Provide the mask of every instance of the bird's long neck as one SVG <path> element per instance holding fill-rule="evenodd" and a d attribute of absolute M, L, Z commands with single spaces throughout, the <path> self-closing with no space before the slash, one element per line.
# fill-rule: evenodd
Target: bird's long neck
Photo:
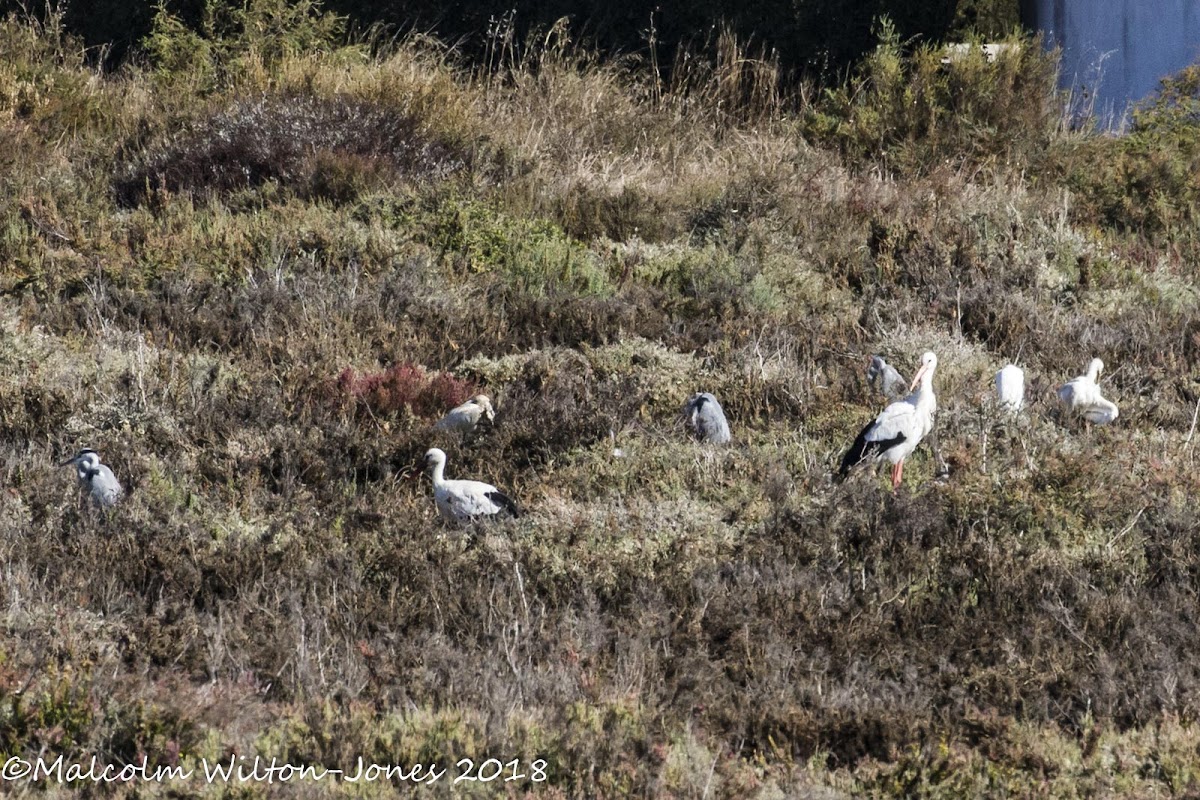
<path fill-rule="evenodd" d="M 921 377 L 920 383 L 915 391 L 910 396 L 908 401 L 917 406 L 922 409 L 936 407 L 936 400 L 932 385 L 933 373 L 931 370 L 925 372 Z"/>
<path fill-rule="evenodd" d="M 438 486 L 444 483 L 444 471 L 445 463 L 442 461 L 435 461 L 433 467 L 431 475 L 433 484 Z"/>
<path fill-rule="evenodd" d="M 1100 366 L 1094 362 L 1089 365 L 1089 368 L 1087 374 L 1087 378 L 1093 382 L 1096 382 L 1099 376 Z"/>

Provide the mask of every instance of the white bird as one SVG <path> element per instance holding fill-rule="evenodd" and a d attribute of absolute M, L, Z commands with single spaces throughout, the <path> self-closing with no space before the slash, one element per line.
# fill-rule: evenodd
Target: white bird
<path fill-rule="evenodd" d="M 895 368 L 890 365 L 880 355 L 873 355 L 867 371 L 867 379 L 871 387 L 890 399 L 897 399 L 903 397 L 908 389 L 904 380 Z"/>
<path fill-rule="evenodd" d="M 448 521 L 457 522 L 467 521 L 480 516 L 489 516 L 504 512 L 514 517 L 520 517 L 520 511 L 512 500 L 494 486 L 483 482 L 470 480 L 448 480 L 444 478 L 446 455 L 440 448 L 430 448 L 425 455 L 425 464 L 432 467 L 432 480 L 436 505 L 441 516 Z"/>
<path fill-rule="evenodd" d="M 613 445 L 612 452 L 612 458 L 623 458 L 625 454 L 622 448 L 619 447 L 617 443 L 617 437 L 614 429 L 610 426 L 609 433 L 610 439 Z"/>
<path fill-rule="evenodd" d="M 464 432 L 470 432 L 475 429 L 481 418 L 486 417 L 488 421 L 494 421 L 495 413 L 489 398 L 485 395 L 481 394 L 475 396 L 450 411 L 434 425 L 435 429 L 444 430 L 454 430 Z"/>
<path fill-rule="evenodd" d="M 919 443 L 932 429 L 936 403 L 932 382 L 937 364 L 937 356 L 930 351 L 922 355 L 922 365 L 910 386 L 911 392 L 905 399 L 890 404 L 869 424 L 860 433 L 842 461 L 838 476 L 843 479 L 855 465 L 867 460 L 875 461 L 886 459 L 893 464 L 892 477 L 893 490 L 898 489 L 902 479 L 904 459 L 915 450 Z"/>
<path fill-rule="evenodd" d="M 1101 359 L 1095 358 L 1090 362 L 1087 374 L 1071 380 L 1058 389 L 1057 394 L 1060 401 L 1069 412 L 1083 416 L 1087 421 L 1100 425 L 1111 423 L 1119 416 L 1118 406 L 1102 396 L 1097 380 L 1105 367 Z"/>
<path fill-rule="evenodd" d="M 97 453 L 90 449 L 83 449 L 74 457 L 57 465 L 61 466 L 75 465 L 77 469 L 77 476 L 80 487 L 89 493 L 94 504 L 100 507 L 113 507 L 123 494 L 123 489 L 112 470 L 101 462 Z"/>
<path fill-rule="evenodd" d="M 684 412 L 694 433 L 701 441 L 718 444 L 728 443 L 731 439 L 730 429 L 722 408 L 715 396 L 706 391 L 692 396 L 685 407 Z"/>
<path fill-rule="evenodd" d="M 998 397 L 1001 407 L 1006 411 L 1015 413 L 1022 407 L 1024 399 L 1025 380 L 1023 371 L 1017 366 L 1010 364 L 998 371 L 995 377 L 995 383 Z"/>

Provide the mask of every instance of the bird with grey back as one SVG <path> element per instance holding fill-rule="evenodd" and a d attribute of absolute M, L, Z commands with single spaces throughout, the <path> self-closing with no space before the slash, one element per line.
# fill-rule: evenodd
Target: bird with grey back
<path fill-rule="evenodd" d="M 707 392 L 700 392 L 690 398 L 684 410 L 688 423 L 699 440 L 710 443 L 723 444 L 730 442 L 731 438 L 730 429 L 722 408 L 715 396 Z"/>
<path fill-rule="evenodd" d="M 96 506 L 106 508 L 114 506 L 123 495 L 123 489 L 112 470 L 108 466 L 101 463 L 99 455 L 92 449 L 83 449 L 76 456 L 61 463 L 57 466 L 75 465 L 77 472 L 77 476 L 80 488 L 88 493 Z"/>
<path fill-rule="evenodd" d="M 439 430 L 452 430 L 467 433 L 474 431 L 481 419 L 486 418 L 489 422 L 493 422 L 495 418 L 495 413 L 489 398 L 485 395 L 479 394 L 451 410 L 433 426 Z"/>
<path fill-rule="evenodd" d="M 909 393 L 908 385 L 896 369 L 885 361 L 881 355 L 873 355 L 869 364 L 867 372 L 868 383 L 873 389 L 889 399 L 900 399 Z"/>
<path fill-rule="evenodd" d="M 490 516 L 505 513 L 513 517 L 520 517 L 520 511 L 514 501 L 494 486 L 480 481 L 468 480 L 452 480 L 444 478 L 444 471 L 447 459 L 445 452 L 438 448 L 430 448 L 425 455 L 425 465 L 430 468 L 436 506 L 441 517 L 452 522 L 467 522 L 478 517 Z"/>

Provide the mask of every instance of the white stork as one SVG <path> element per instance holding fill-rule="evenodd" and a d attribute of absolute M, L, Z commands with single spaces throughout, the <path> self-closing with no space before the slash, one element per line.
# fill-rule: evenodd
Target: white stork
<path fill-rule="evenodd" d="M 468 433 L 474 431 L 481 418 L 485 417 L 489 422 L 494 421 L 495 412 L 487 395 L 479 394 L 451 410 L 440 420 L 434 425 L 435 429 L 444 430 L 453 430 Z"/>
<path fill-rule="evenodd" d="M 112 470 L 101 462 L 97 453 L 90 449 L 83 449 L 76 456 L 61 463 L 57 466 L 75 465 L 77 469 L 77 477 L 80 488 L 88 492 L 96 506 L 105 508 L 114 506 L 123 494 L 123 489 Z"/>
<path fill-rule="evenodd" d="M 893 464 L 892 477 L 893 492 L 898 488 L 902 479 L 904 459 L 913 452 L 923 437 L 931 431 L 937 403 L 932 384 L 938 358 L 931 351 L 922 355 L 922 365 L 909 388 L 913 391 L 904 399 L 890 404 L 875 419 L 862 430 L 841 462 L 839 477 L 844 478 L 855 465 L 867 460 L 875 461 L 886 459 Z"/>
<path fill-rule="evenodd" d="M 1103 397 L 1097 381 L 1104 368 L 1101 358 L 1095 358 L 1090 362 L 1087 374 L 1072 379 L 1058 389 L 1057 394 L 1060 401 L 1070 413 L 1083 416 L 1087 421 L 1099 425 L 1112 423 L 1119 415 L 1118 406 Z"/>
<path fill-rule="evenodd" d="M 444 478 L 446 455 L 440 448 L 430 448 L 425 455 L 425 464 L 432 467 L 432 480 L 436 505 L 441 516 L 450 522 L 464 522 L 480 516 L 489 516 L 504 512 L 514 517 L 520 517 L 520 512 L 513 500 L 493 486 L 484 482 L 469 480 L 448 480 Z"/>
<path fill-rule="evenodd" d="M 706 391 L 692 396 L 685 407 L 684 411 L 695 434 L 701 441 L 717 444 L 725 444 L 731 440 L 730 429 L 722 408 L 715 396 Z"/>
<path fill-rule="evenodd" d="M 998 397 L 1001 407 L 1006 411 L 1013 413 L 1019 411 L 1023 404 L 1025 383 L 1023 370 L 1013 364 L 1009 364 L 998 371 L 995 377 L 995 383 Z"/>

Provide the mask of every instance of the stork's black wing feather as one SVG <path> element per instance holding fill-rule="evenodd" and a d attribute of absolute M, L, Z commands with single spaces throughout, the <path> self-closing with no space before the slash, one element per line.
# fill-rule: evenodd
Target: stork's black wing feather
<path fill-rule="evenodd" d="M 487 492 L 485 496 L 513 517 L 516 518 L 521 516 L 521 512 L 513 500 L 501 492 L 497 490 L 495 491 Z"/>
<path fill-rule="evenodd" d="M 871 441 L 866 438 L 875 425 L 874 420 L 864 427 L 851 447 L 843 457 L 838 473 L 839 479 L 846 477 L 852 468 L 867 459 L 880 456 L 889 449 L 906 440 L 906 436 L 902 433 L 898 433 L 893 439 Z"/>

